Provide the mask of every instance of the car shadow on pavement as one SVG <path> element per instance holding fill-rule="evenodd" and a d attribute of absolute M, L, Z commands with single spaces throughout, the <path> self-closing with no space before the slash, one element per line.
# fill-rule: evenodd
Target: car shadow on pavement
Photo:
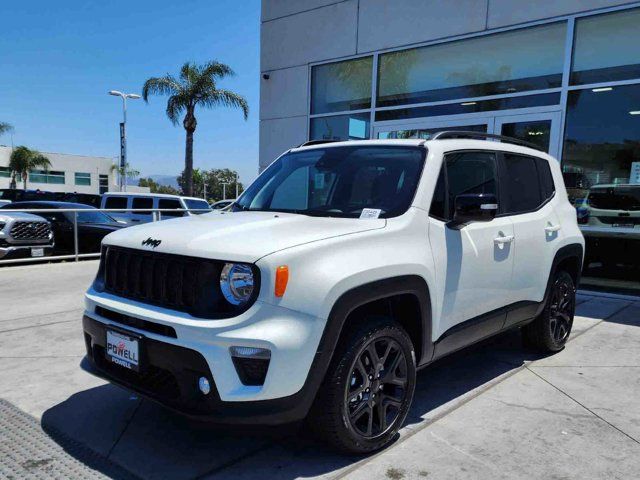
<path fill-rule="evenodd" d="M 114 476 L 114 469 L 104 467 L 105 463 L 94 461 L 98 456 L 140 478 L 190 479 L 212 476 L 222 478 L 281 478 L 312 477 L 347 468 L 363 458 L 336 454 L 313 438 L 304 424 L 281 427 L 252 427 L 218 426 L 188 419 L 112 385 L 105 385 L 76 393 L 43 413 L 42 428 L 73 457 L 109 476 Z M 517 331 L 504 334 L 436 362 L 419 373 L 414 402 L 400 437 L 426 423 L 433 421 L 485 388 L 498 378 L 519 367 L 526 361 L 538 359 L 539 355 L 522 348 L 520 335 Z"/>

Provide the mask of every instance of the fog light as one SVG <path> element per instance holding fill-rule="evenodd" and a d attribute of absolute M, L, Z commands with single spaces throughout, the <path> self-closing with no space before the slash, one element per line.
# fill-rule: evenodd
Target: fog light
<path fill-rule="evenodd" d="M 239 346 L 230 347 L 232 360 L 240 380 L 245 385 L 258 386 L 263 385 L 265 380 L 270 361 L 271 352 L 267 349 L 262 348 Z"/>
<path fill-rule="evenodd" d="M 205 395 L 209 394 L 211 390 L 210 383 L 206 377 L 200 377 L 198 383 L 199 388 L 201 392 Z"/>

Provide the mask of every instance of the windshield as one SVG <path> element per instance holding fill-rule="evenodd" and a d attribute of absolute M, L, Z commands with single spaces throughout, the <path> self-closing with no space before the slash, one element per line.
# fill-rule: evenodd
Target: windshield
<path fill-rule="evenodd" d="M 196 211 L 190 212 L 196 214 L 202 214 L 212 210 L 210 206 L 205 200 L 195 200 L 185 199 L 185 202 L 187 209 L 202 210 L 200 211 Z M 207 211 L 201 211 L 206 209 Z"/>
<path fill-rule="evenodd" d="M 81 223 L 102 224 L 115 223 L 115 220 L 111 217 L 101 212 L 97 211 L 82 211 L 77 213 L 78 222 Z M 73 215 L 71 212 L 69 215 Z"/>
<path fill-rule="evenodd" d="M 286 154 L 271 165 L 232 206 L 233 211 L 248 210 L 288 212 L 321 216 L 358 218 L 364 208 L 379 210 L 379 218 L 387 218 L 397 216 L 405 212 L 413 199 L 423 166 L 426 150 L 420 147 L 370 146 L 348 146 L 309 150 Z"/>

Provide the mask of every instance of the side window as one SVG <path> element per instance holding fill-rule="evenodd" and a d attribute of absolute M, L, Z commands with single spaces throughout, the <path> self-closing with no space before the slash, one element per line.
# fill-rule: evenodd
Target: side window
<path fill-rule="evenodd" d="M 532 211 L 539 207 L 542 202 L 541 195 L 541 188 L 534 158 L 515 154 L 504 153 L 504 177 L 505 181 L 504 190 L 505 194 L 503 197 L 506 202 L 506 213 L 511 214 L 515 214 Z"/>
<path fill-rule="evenodd" d="M 429 214 L 434 217 L 440 220 L 445 220 L 446 218 L 445 209 L 446 211 L 446 188 L 444 172 L 444 165 L 440 171 L 437 182 L 435 187 L 430 209 Z"/>
<path fill-rule="evenodd" d="M 548 161 L 540 158 L 536 158 L 535 161 L 537 167 L 543 201 L 545 201 L 552 197 L 555 192 L 555 188 L 552 175 Z"/>
<path fill-rule="evenodd" d="M 132 201 L 132 209 L 152 209 L 153 207 L 153 198 L 147 197 L 134 197 Z M 145 213 L 143 212 L 137 212 L 140 213 Z"/>
<path fill-rule="evenodd" d="M 127 207 L 127 197 L 121 197 L 111 196 L 106 198 L 105 205 L 105 209 L 118 209 L 125 210 Z"/>
<path fill-rule="evenodd" d="M 183 209 L 179 201 L 175 199 L 160 199 L 158 205 L 158 209 Z M 173 212 L 164 211 L 160 213 L 162 217 L 181 217 L 185 214 L 181 211 Z"/>
<path fill-rule="evenodd" d="M 455 200 L 456 196 L 463 194 L 493 194 L 498 196 L 497 187 L 497 172 L 496 157 L 495 153 L 491 152 L 480 151 L 476 152 L 471 151 L 469 152 L 459 152 L 447 154 L 445 160 L 448 189 L 446 213 L 447 213 L 446 219 L 448 220 L 453 218 Z"/>

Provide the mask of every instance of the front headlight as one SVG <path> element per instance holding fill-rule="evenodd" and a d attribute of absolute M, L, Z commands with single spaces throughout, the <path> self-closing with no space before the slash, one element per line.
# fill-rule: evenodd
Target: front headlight
<path fill-rule="evenodd" d="M 220 276 L 220 288 L 225 299 L 232 305 L 241 305 L 250 300 L 254 291 L 254 277 L 252 269 L 249 265 L 233 263 L 225 263 Z"/>

